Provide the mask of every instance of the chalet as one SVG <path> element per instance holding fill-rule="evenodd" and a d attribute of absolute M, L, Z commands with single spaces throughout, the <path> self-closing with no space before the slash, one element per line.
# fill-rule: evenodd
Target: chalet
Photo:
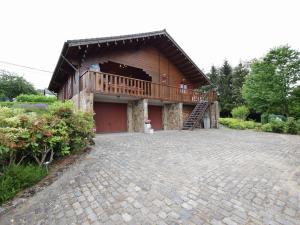
<path fill-rule="evenodd" d="M 59 99 L 64 100 L 72 99 L 78 108 L 95 113 L 96 132 L 144 132 L 145 124 L 150 123 L 153 130 L 184 129 L 192 129 L 196 127 L 207 127 L 216 128 L 218 124 L 218 104 L 214 90 L 200 92 L 199 88 L 210 83 L 209 79 L 205 75 L 165 30 L 153 32 L 136 34 L 101 38 L 70 40 L 64 44 L 49 86 L 50 90 L 57 93 Z"/>

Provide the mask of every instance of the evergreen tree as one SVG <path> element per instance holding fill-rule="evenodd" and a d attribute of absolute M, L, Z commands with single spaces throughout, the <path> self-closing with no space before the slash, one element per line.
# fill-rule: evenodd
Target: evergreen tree
<path fill-rule="evenodd" d="M 249 71 L 245 65 L 241 63 L 240 63 L 233 69 L 232 78 L 232 98 L 233 102 L 232 102 L 235 107 L 244 104 L 244 101 L 242 97 L 242 87 L 246 77 L 248 75 Z"/>
<path fill-rule="evenodd" d="M 217 88 L 217 87 L 219 83 L 219 74 L 218 69 L 214 66 L 212 66 L 210 72 L 209 71 L 208 76 L 211 82 L 211 87 L 213 88 Z"/>
<path fill-rule="evenodd" d="M 218 91 L 219 95 L 219 99 L 221 107 L 221 111 L 223 115 L 229 116 L 232 109 L 234 105 L 233 106 L 232 89 L 232 68 L 230 64 L 229 64 L 227 60 L 225 60 L 223 65 L 219 70 L 220 75 L 219 80 Z"/>

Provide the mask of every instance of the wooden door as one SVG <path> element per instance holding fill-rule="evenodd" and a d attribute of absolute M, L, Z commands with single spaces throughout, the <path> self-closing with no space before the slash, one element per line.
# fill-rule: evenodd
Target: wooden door
<path fill-rule="evenodd" d="M 155 130 L 161 130 L 163 129 L 162 120 L 162 106 L 160 106 L 148 105 L 148 117 L 150 121 L 151 119 L 151 127 Z"/>
<path fill-rule="evenodd" d="M 96 132 L 99 133 L 103 133 L 122 132 L 126 132 L 127 130 L 127 104 L 116 103 L 94 102 L 94 107 L 95 117 L 94 115 L 96 126 Z"/>

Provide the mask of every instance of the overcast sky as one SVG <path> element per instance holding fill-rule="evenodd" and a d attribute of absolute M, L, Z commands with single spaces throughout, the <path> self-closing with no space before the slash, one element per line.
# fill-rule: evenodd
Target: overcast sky
<path fill-rule="evenodd" d="M 69 39 L 88 38 L 135 33 L 166 29 L 169 33 L 204 72 L 208 72 L 211 65 L 220 66 L 225 58 L 233 65 L 237 64 L 240 60 L 245 61 L 261 57 L 266 51 L 275 46 L 287 44 L 296 49 L 300 50 L 300 0 L 212 0 L 160 1 L 124 0 L 116 1 L 112 0 L 84 1 L 51 0 L 47 1 L 33 0 L 0 0 L 0 60 L 46 70 L 53 71 L 64 42 Z M 6 65 L 0 62 L 0 68 L 16 72 L 23 76 L 38 88 L 43 88 L 47 87 L 52 74 Z"/>

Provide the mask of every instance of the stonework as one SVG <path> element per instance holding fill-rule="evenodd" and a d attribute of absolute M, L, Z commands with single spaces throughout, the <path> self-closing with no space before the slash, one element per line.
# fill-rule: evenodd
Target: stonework
<path fill-rule="evenodd" d="M 163 124 L 164 130 L 168 130 L 181 129 L 181 128 L 183 124 L 183 113 L 182 115 L 183 104 L 181 103 L 174 103 L 172 104 L 164 104 L 163 109 Z"/>
<path fill-rule="evenodd" d="M 195 106 L 196 105 L 183 105 L 182 115 L 183 119 L 183 123 L 184 122 L 186 121 L 193 110 Z"/>
<path fill-rule="evenodd" d="M 216 101 L 210 106 L 211 122 L 210 120 L 211 124 L 211 128 L 219 128 L 219 116 L 220 112 L 219 111 L 218 101 Z"/>
<path fill-rule="evenodd" d="M 300 137 L 296 135 L 287 135 L 261 132 L 243 131 L 228 129 L 208 129 L 206 130 L 157 132 L 153 135 L 136 133 L 96 135 L 95 144 L 84 160 L 78 160 L 69 168 L 63 171 L 62 175 L 59 179 L 24 202 L 0 217 L 0 225 L 95 225 L 99 224 L 112 225 L 136 224 L 147 225 L 153 224 L 162 225 L 201 225 L 300 225 L 300 178 L 299 159 Z"/>
<path fill-rule="evenodd" d="M 93 112 L 93 107 L 94 95 L 93 93 L 89 93 L 85 90 L 84 90 L 80 92 L 79 97 L 79 103 L 78 100 L 78 94 L 74 95 L 71 100 L 73 101 L 77 109 L 78 109 L 89 112 Z"/>
<path fill-rule="evenodd" d="M 132 102 L 128 102 L 127 107 L 127 128 L 128 132 L 134 132 L 133 127 L 133 104 Z"/>
<path fill-rule="evenodd" d="M 144 123 L 148 118 L 148 100 L 146 99 L 141 99 L 143 100 L 134 101 L 130 104 L 132 104 L 132 123 L 129 125 L 132 126 L 132 131 L 137 132 L 143 132 L 144 130 Z"/>

